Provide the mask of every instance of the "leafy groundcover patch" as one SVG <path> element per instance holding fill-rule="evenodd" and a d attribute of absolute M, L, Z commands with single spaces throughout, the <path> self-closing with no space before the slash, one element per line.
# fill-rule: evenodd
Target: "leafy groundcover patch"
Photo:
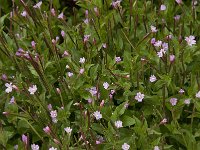
<path fill-rule="evenodd" d="M 1 2 L 0 33 L 0 72 L 1 76 L 0 85 L 0 148 L 4 150 L 94 150 L 165 150 L 200 150 L 200 50 L 199 40 L 200 30 L 200 6 L 197 0 L 166 0 L 160 1 L 150 0 L 76 0 L 68 2 L 53 0 L 34 1 L 30 0 L 14 0 L 10 2 L 6 1 Z"/>

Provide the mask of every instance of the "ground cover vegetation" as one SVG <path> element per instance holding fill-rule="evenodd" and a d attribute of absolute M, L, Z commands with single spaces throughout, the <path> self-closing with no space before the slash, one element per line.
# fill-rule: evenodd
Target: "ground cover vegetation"
<path fill-rule="evenodd" d="M 75 0 L 71 1 L 47 0 L 40 1 L 24 0 L 18 0 L 8 1 L 0 0 L 0 73 L 1 77 L 0 84 L 0 148 L 7 150 L 40 150 L 137 150 L 200 150 L 200 52 L 199 48 L 200 22 L 200 6 L 197 0 L 159 0 Z"/>

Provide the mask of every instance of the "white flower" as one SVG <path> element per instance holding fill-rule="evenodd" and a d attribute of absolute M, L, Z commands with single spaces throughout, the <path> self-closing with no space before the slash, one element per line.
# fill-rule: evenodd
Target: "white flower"
<path fill-rule="evenodd" d="M 159 30 L 157 30 L 156 27 L 151 25 L 151 32 L 155 33 Z"/>
<path fill-rule="evenodd" d="M 159 40 L 155 42 L 154 45 L 156 47 L 161 47 L 162 43 L 162 41 L 159 41 Z"/>
<path fill-rule="evenodd" d="M 68 77 L 72 77 L 73 75 L 73 73 L 71 72 L 66 73 L 68 74 Z"/>
<path fill-rule="evenodd" d="M 119 121 L 115 121 L 115 124 L 116 128 L 120 128 L 124 126 L 122 126 L 122 121 L 118 120 Z"/>
<path fill-rule="evenodd" d="M 163 52 L 160 50 L 161 51 L 157 52 L 157 56 L 161 58 L 162 56 L 163 58 Z"/>
<path fill-rule="evenodd" d="M 109 85 L 107 82 L 104 82 L 103 85 L 104 89 L 108 89 Z"/>
<path fill-rule="evenodd" d="M 199 90 L 196 94 L 196 98 L 200 98 L 200 92 Z"/>
<path fill-rule="evenodd" d="M 40 9 L 41 5 L 42 5 L 42 1 L 39 2 L 32 7 Z"/>
<path fill-rule="evenodd" d="M 35 144 L 31 144 L 31 149 L 34 150 L 39 150 L 39 146 Z"/>
<path fill-rule="evenodd" d="M 125 150 L 129 150 L 130 147 L 131 146 L 126 143 L 125 142 L 122 146 L 122 149 Z"/>
<path fill-rule="evenodd" d="M 160 124 L 164 124 L 167 123 L 167 119 L 165 117 L 160 123 Z"/>
<path fill-rule="evenodd" d="M 21 14 L 21 16 L 26 17 L 27 16 L 27 12 L 26 11 L 22 11 Z"/>
<path fill-rule="evenodd" d="M 69 127 L 64 128 L 64 129 L 69 135 L 71 132 L 73 130 Z"/>
<path fill-rule="evenodd" d="M 13 87 L 12 83 L 7 83 L 4 85 L 8 88 L 4 91 L 7 93 L 13 92 L 12 91 Z"/>
<path fill-rule="evenodd" d="M 48 149 L 50 150 L 57 150 L 57 148 L 52 147 L 50 148 Z"/>
<path fill-rule="evenodd" d="M 63 12 L 58 15 L 58 19 L 64 19 L 64 16 Z"/>
<path fill-rule="evenodd" d="M 151 75 L 149 80 L 151 81 L 149 82 L 155 82 L 157 80 L 156 76 L 152 75 Z"/>
<path fill-rule="evenodd" d="M 156 146 L 155 145 L 154 150 L 160 150 L 158 146 Z"/>
<path fill-rule="evenodd" d="M 82 64 L 86 63 L 85 62 L 85 58 L 83 57 L 81 58 L 80 58 L 79 62 Z"/>
<path fill-rule="evenodd" d="M 185 38 L 186 41 L 189 46 L 195 45 L 196 43 L 195 37 L 191 35 L 190 36 Z"/>
<path fill-rule="evenodd" d="M 52 122 L 55 123 L 57 123 L 58 119 L 57 121 L 57 118 L 52 118 Z"/>
<path fill-rule="evenodd" d="M 29 87 L 28 91 L 29 91 L 32 96 L 37 90 L 37 86 L 35 85 L 31 86 L 33 87 Z"/>
<path fill-rule="evenodd" d="M 50 112 L 51 118 L 56 118 L 57 116 L 57 110 L 52 111 Z"/>
<path fill-rule="evenodd" d="M 190 104 L 190 99 L 186 99 L 185 101 L 184 99 L 184 103 L 188 105 Z"/>
<path fill-rule="evenodd" d="M 98 111 L 95 111 L 93 114 L 93 115 L 96 119 L 97 120 L 101 119 L 102 118 L 102 114 Z"/>
<path fill-rule="evenodd" d="M 144 98 L 144 94 L 143 94 L 140 92 L 139 91 L 135 97 L 135 98 L 138 102 L 142 102 L 143 98 Z"/>
<path fill-rule="evenodd" d="M 160 8 L 161 12 L 162 11 L 166 10 L 166 6 L 165 5 L 161 5 Z"/>

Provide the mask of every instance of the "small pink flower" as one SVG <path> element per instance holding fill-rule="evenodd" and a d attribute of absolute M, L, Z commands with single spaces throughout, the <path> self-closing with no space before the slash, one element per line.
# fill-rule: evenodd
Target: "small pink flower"
<path fill-rule="evenodd" d="M 151 75 L 149 81 L 151 82 L 155 82 L 157 79 L 155 75 Z"/>
<path fill-rule="evenodd" d="M 103 107 L 105 102 L 103 99 L 100 104 L 100 107 Z"/>
<path fill-rule="evenodd" d="M 63 12 L 58 15 L 58 19 L 64 19 L 64 16 Z"/>
<path fill-rule="evenodd" d="M 100 111 L 95 111 L 93 114 L 93 116 L 97 119 L 95 120 L 100 120 L 102 117 L 102 113 L 101 115 Z"/>
<path fill-rule="evenodd" d="M 177 0 L 175 1 L 179 4 L 182 4 L 182 0 Z"/>
<path fill-rule="evenodd" d="M 47 104 L 49 105 L 47 106 L 49 111 L 53 110 L 52 109 L 52 105 L 51 104 Z"/>
<path fill-rule="evenodd" d="M 151 31 L 152 33 L 156 33 L 158 31 L 155 26 L 152 26 L 151 24 Z"/>
<path fill-rule="evenodd" d="M 106 82 L 104 82 L 103 85 L 104 89 L 108 89 L 109 88 L 109 84 Z"/>
<path fill-rule="evenodd" d="M 121 61 L 121 57 L 115 57 L 115 59 L 116 63 L 122 62 Z"/>
<path fill-rule="evenodd" d="M 162 11 L 166 10 L 166 7 L 163 3 L 160 7 L 161 12 Z"/>
<path fill-rule="evenodd" d="M 99 17 L 99 12 L 97 7 L 94 7 L 94 11 L 97 17 L 98 15 Z"/>
<path fill-rule="evenodd" d="M 155 42 L 154 45 L 156 47 L 161 47 L 162 45 L 162 41 L 159 41 L 159 40 Z"/>
<path fill-rule="evenodd" d="M 190 36 L 185 38 L 186 41 L 189 46 L 195 45 L 196 43 L 195 37 L 191 35 Z"/>
<path fill-rule="evenodd" d="M 72 77 L 73 75 L 73 73 L 71 72 L 66 73 L 68 74 L 68 77 Z"/>
<path fill-rule="evenodd" d="M 113 7 L 113 8 L 118 9 L 116 8 L 120 7 L 121 0 L 117 0 L 117 1 L 114 2 L 114 1 L 111 3 Z"/>
<path fill-rule="evenodd" d="M 57 110 L 52 111 L 50 112 L 51 118 L 56 118 L 57 116 Z"/>
<path fill-rule="evenodd" d="M 62 56 L 63 57 L 69 56 L 69 53 L 66 51 L 65 50 Z"/>
<path fill-rule="evenodd" d="M 28 91 L 29 91 L 31 95 L 35 95 L 34 94 L 37 90 L 37 86 L 35 85 L 31 85 L 33 86 L 29 87 Z"/>
<path fill-rule="evenodd" d="M 180 15 L 177 15 L 173 18 L 177 21 L 181 20 L 180 19 Z"/>
<path fill-rule="evenodd" d="M 13 95 L 12 98 L 10 100 L 10 104 L 14 104 L 15 102 L 15 97 Z"/>
<path fill-rule="evenodd" d="M 170 101 L 171 105 L 174 106 L 177 104 L 178 100 L 177 98 L 171 98 Z"/>
<path fill-rule="evenodd" d="M 52 16 L 56 16 L 56 13 L 54 8 L 52 8 L 51 11 Z"/>
<path fill-rule="evenodd" d="M 186 99 L 185 101 L 184 99 L 184 104 L 189 105 L 191 100 L 192 99 Z"/>
<path fill-rule="evenodd" d="M 151 40 L 151 44 L 155 44 L 156 40 L 157 39 L 153 38 Z"/>
<path fill-rule="evenodd" d="M 56 88 L 57 93 L 60 94 L 61 94 L 61 92 L 59 88 Z"/>
<path fill-rule="evenodd" d="M 68 132 L 66 133 L 71 134 L 72 130 L 70 127 L 66 127 L 65 129 L 64 127 L 65 132 Z"/>
<path fill-rule="evenodd" d="M 26 11 L 22 11 L 21 14 L 21 16 L 26 17 L 27 17 L 27 12 Z"/>
<path fill-rule="evenodd" d="M 118 128 L 122 128 L 123 126 L 122 125 L 122 121 L 118 120 L 119 121 L 115 121 L 115 127 Z"/>
<path fill-rule="evenodd" d="M 27 145 L 28 141 L 28 137 L 27 136 L 23 134 L 22 136 L 22 140 L 25 145 Z"/>
<path fill-rule="evenodd" d="M 180 94 L 184 94 L 182 93 L 186 92 L 182 89 L 180 89 L 179 92 Z"/>
<path fill-rule="evenodd" d="M 51 132 L 51 128 L 50 130 L 49 126 L 45 126 L 47 127 L 43 128 L 43 131 L 48 134 L 52 133 Z"/>
<path fill-rule="evenodd" d="M 165 118 L 159 123 L 162 124 L 166 124 L 167 123 L 167 119 Z"/>
<path fill-rule="evenodd" d="M 80 58 L 79 62 L 82 64 L 86 63 L 85 62 L 85 58 L 83 57 L 81 58 Z"/>
<path fill-rule="evenodd" d="M 42 1 L 39 2 L 35 5 L 32 7 L 40 9 L 42 4 Z"/>
<path fill-rule="evenodd" d="M 107 44 L 105 42 L 104 44 L 103 42 L 102 47 L 106 49 L 107 48 Z"/>
<path fill-rule="evenodd" d="M 174 62 L 175 58 L 175 55 L 170 55 L 170 61 L 171 63 Z"/>
<path fill-rule="evenodd" d="M 36 45 L 35 41 L 32 41 L 31 44 L 32 48 L 35 49 Z"/>
<path fill-rule="evenodd" d="M 84 72 L 84 68 L 81 68 L 79 72 L 81 74 L 85 73 Z"/>
<path fill-rule="evenodd" d="M 91 35 L 84 35 L 84 43 L 88 42 Z"/>
<path fill-rule="evenodd" d="M 62 29 L 61 33 L 62 37 L 65 37 L 65 33 Z"/>
<path fill-rule="evenodd" d="M 135 98 L 138 102 L 142 102 L 142 101 L 144 98 L 144 94 L 143 94 L 140 92 L 139 91 L 135 97 Z"/>

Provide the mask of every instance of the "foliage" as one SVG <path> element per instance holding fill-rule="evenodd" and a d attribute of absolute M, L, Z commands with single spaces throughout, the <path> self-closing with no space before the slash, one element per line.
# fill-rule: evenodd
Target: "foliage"
<path fill-rule="evenodd" d="M 134 149 L 149 150 L 168 149 L 173 150 L 180 149 L 198 150 L 200 146 L 199 120 L 200 116 L 200 101 L 199 61 L 200 57 L 199 46 L 199 31 L 200 7 L 196 0 L 191 1 L 167 0 L 162 3 L 152 0 L 125 0 L 121 1 L 103 0 L 77 0 L 73 8 L 62 8 L 58 0 L 54 1 L 46 1 L 35 3 L 28 1 L 19 0 L 14 1 L 9 13 L 3 14 L 0 19 L 0 72 L 2 76 L 0 82 L 1 87 L 0 94 L 0 149 L 36 149 L 33 144 L 37 145 L 43 150 L 53 147 L 59 149 L 80 150 L 85 149 L 122 150 Z M 8 11 L 9 7 L 5 0 L 4 13 Z M 131 148 L 125 148 L 126 144 Z"/>

